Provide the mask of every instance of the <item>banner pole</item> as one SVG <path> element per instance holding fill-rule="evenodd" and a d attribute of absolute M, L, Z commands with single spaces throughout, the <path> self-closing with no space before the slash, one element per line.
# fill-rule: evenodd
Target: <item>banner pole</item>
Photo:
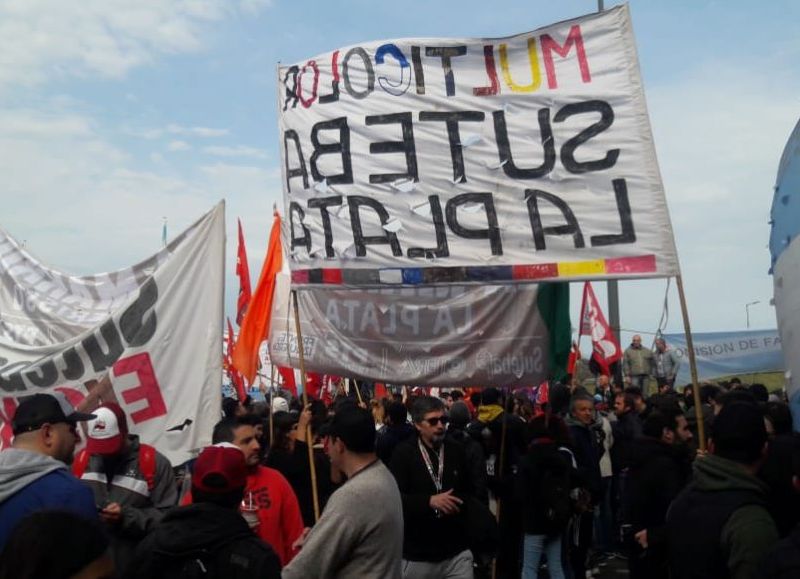
<path fill-rule="evenodd" d="M 699 450 L 706 451 L 706 446 L 705 429 L 704 425 L 700 394 L 700 386 L 698 379 L 696 360 L 691 331 L 687 305 L 681 275 L 676 275 L 676 281 L 681 307 L 688 355 L 693 388 L 693 394 L 698 431 L 699 445 Z"/>
<path fill-rule="evenodd" d="M 304 358 L 304 348 L 302 336 L 297 295 L 297 290 L 291 290 L 294 309 L 294 314 L 297 339 L 301 376 L 301 380 L 303 384 L 303 410 L 308 406 L 307 382 Z M 308 449 L 308 455 L 312 490 L 312 494 L 315 522 L 319 520 L 320 514 L 316 472 L 313 454 L 313 441 L 310 423 L 306 428 L 306 442 Z"/>
<path fill-rule="evenodd" d="M 272 449 L 274 442 L 274 428 L 273 415 L 274 417 L 273 408 L 274 392 L 275 370 L 275 365 L 271 363 L 271 370 L 269 387 L 270 391 L 269 404 L 269 414 L 270 418 L 269 425 L 269 439 L 270 449 Z"/>

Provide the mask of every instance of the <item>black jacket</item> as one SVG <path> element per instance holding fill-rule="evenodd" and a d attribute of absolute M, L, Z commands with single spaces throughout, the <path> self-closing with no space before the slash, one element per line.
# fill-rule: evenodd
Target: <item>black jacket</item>
<path fill-rule="evenodd" d="M 516 479 L 516 499 L 522 509 L 523 529 L 526 534 L 541 535 L 553 535 L 564 531 L 565 525 L 561 528 L 554 528 L 548 519 L 547 510 L 554 506 L 546 503 L 547 493 L 543 487 L 545 473 L 549 472 L 552 480 L 562 480 L 566 483 L 567 495 L 578 485 L 577 474 L 566 451 L 560 451 L 554 442 L 541 442 L 532 444 L 527 455 L 520 460 L 518 475 Z"/>
<path fill-rule="evenodd" d="M 635 439 L 641 436 L 642 432 L 642 421 L 638 414 L 634 411 L 630 411 L 618 417 L 616 421 L 611 422 L 613 438 L 614 442 L 611 451 L 612 468 L 614 473 L 618 473 L 629 466 L 629 454 L 631 445 Z"/>
<path fill-rule="evenodd" d="M 642 437 L 631 442 L 629 451 L 630 469 L 625 490 L 625 496 L 622 497 L 625 522 L 632 525 L 633 532 L 648 529 L 648 543 L 656 545 L 665 541 L 665 528 L 666 514 L 670 504 L 688 482 L 691 472 L 691 464 L 689 454 L 680 446 L 668 444 L 654 438 Z"/>
<path fill-rule="evenodd" d="M 476 499 L 487 505 L 489 504 L 488 489 L 488 480 L 486 468 L 486 460 L 482 445 L 477 442 L 463 430 L 455 428 L 451 425 L 446 434 L 446 438 L 461 444 L 464 448 L 466 460 L 469 472 L 469 477 L 472 483 L 473 493 Z"/>
<path fill-rule="evenodd" d="M 174 509 L 164 517 L 158 526 L 139 544 L 134 561 L 124 576 L 128 579 L 179 579 L 193 576 L 191 571 L 199 569 L 198 558 L 208 571 L 207 579 L 248 579 L 254 577 L 265 579 L 280 579 L 280 562 L 274 551 L 254 534 L 237 510 L 221 507 L 208 503 L 200 503 Z"/>
<path fill-rule="evenodd" d="M 413 561 L 439 562 L 452 557 L 468 548 L 464 511 L 454 515 L 438 516 L 429 505 L 430 497 L 438 492 L 421 454 L 417 435 L 402 442 L 396 447 L 391 460 L 390 469 L 397 482 L 403 503 L 404 535 L 403 558 Z M 444 440 L 444 462 L 442 492 L 453 489 L 455 494 L 464 501 L 473 491 L 468 472 L 463 446 L 450 440 Z M 438 465 L 433 461 L 432 466 L 436 470 Z"/>
<path fill-rule="evenodd" d="M 599 463 L 603 451 L 594 430 L 594 425 L 587 426 L 580 423 L 569 416 L 567 422 L 574 445 L 575 460 L 577 464 L 578 476 L 582 487 L 586 489 L 591 494 L 593 506 L 599 504 L 602 499 L 602 480 Z"/>

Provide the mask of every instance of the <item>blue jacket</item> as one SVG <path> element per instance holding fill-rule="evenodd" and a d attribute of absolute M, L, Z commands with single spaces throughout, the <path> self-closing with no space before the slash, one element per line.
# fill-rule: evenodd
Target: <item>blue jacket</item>
<path fill-rule="evenodd" d="M 91 490 L 76 479 L 69 471 L 64 463 L 43 454 L 25 450 L 11 448 L 0 452 L 0 551 L 3 548 L 9 536 L 20 520 L 32 513 L 45 510 L 68 510 L 95 520 L 98 516 Z"/>

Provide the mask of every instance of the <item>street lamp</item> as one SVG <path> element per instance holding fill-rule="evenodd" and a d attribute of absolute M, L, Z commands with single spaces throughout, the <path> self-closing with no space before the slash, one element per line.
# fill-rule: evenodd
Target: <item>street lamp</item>
<path fill-rule="evenodd" d="M 745 304 L 746 312 L 746 328 L 748 329 L 750 328 L 749 307 L 753 305 L 759 304 L 761 302 L 758 300 Z"/>

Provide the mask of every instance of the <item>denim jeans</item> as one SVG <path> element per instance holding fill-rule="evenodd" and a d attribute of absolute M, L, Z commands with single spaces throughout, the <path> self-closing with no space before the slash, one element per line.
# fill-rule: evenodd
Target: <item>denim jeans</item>
<path fill-rule="evenodd" d="M 525 534 L 523 546 L 523 560 L 522 579 L 537 579 L 541 557 L 544 552 L 547 561 L 549 574 L 551 579 L 565 579 L 561 558 L 561 536 L 557 535 L 552 537 L 548 537 L 544 535 L 535 535 Z"/>

